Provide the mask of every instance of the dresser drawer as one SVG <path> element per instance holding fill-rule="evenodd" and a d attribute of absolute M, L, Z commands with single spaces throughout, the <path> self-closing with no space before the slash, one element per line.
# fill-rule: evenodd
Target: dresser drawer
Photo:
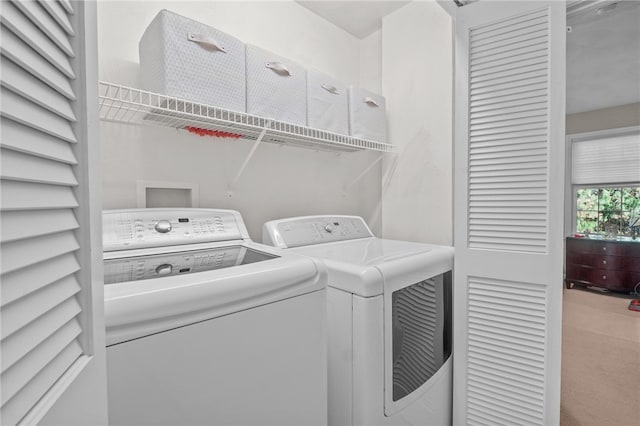
<path fill-rule="evenodd" d="M 628 258 L 629 260 L 628 266 L 626 268 L 632 271 L 639 272 L 640 272 L 640 256 L 638 257 L 634 257 Z"/>
<path fill-rule="evenodd" d="M 602 269 L 625 270 L 640 271 L 640 258 L 628 257 L 622 256 L 602 255 L 598 253 L 585 253 L 567 252 L 566 257 L 566 261 L 567 265 L 572 264 L 592 267 Z"/>
<path fill-rule="evenodd" d="M 572 265 L 567 265 L 566 281 L 586 285 L 591 285 L 608 288 L 613 290 L 626 291 L 631 291 L 636 283 L 640 280 L 640 273 L 629 270 L 611 270 Z"/>
<path fill-rule="evenodd" d="M 622 244 L 618 242 L 608 242 L 600 240 L 577 239 L 571 238 L 567 238 L 567 251 L 578 253 L 591 254 L 614 255 L 620 256 L 627 255 L 628 249 L 627 244 Z"/>
<path fill-rule="evenodd" d="M 637 241 L 624 243 L 627 247 L 628 255 L 632 257 L 639 258 L 640 258 L 640 241 L 635 240 Z"/>

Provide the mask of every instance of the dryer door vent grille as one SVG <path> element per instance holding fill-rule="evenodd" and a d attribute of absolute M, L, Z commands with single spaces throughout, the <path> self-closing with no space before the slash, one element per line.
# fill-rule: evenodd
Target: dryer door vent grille
<path fill-rule="evenodd" d="M 451 295 L 450 278 L 450 272 L 444 276 L 435 277 L 401 289 L 394 292 L 392 296 L 393 337 L 393 401 L 397 401 L 411 393 L 429 380 L 447 360 L 451 352 Z"/>

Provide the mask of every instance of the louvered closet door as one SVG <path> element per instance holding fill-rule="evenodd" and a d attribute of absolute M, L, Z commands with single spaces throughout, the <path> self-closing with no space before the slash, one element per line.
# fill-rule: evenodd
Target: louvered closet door
<path fill-rule="evenodd" d="M 7 425 L 38 422 L 46 418 L 48 410 L 58 409 L 52 400 L 67 404 L 65 394 L 73 382 L 97 367 L 91 364 L 104 363 L 103 349 L 95 346 L 93 327 L 103 324 L 91 316 L 101 312 L 101 305 L 92 305 L 92 299 L 101 288 L 92 289 L 90 248 L 99 247 L 99 240 L 91 242 L 91 214 L 95 220 L 96 211 L 91 212 L 88 131 L 87 94 L 83 89 L 88 73 L 82 56 L 85 39 L 83 21 L 86 11 L 83 5 L 66 1 L 21 1 L 1 2 L 1 60 L 0 65 L 1 95 L 1 272 L 0 303 L 1 397 L 0 424 Z M 100 396 L 104 380 L 89 380 L 97 389 L 85 389 Z M 74 423 L 76 408 L 72 407 L 63 423 Z M 94 420 L 100 423 L 100 409 Z"/>
<path fill-rule="evenodd" d="M 564 2 L 480 2 L 458 8 L 456 27 L 455 194 L 455 240 L 454 425 L 553 425 L 559 422 L 560 369 L 564 162 L 564 90 L 565 15 Z"/>

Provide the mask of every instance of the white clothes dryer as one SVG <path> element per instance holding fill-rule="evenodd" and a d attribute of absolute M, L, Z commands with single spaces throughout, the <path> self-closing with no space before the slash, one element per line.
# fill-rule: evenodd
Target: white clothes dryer
<path fill-rule="evenodd" d="M 451 247 L 376 238 L 361 217 L 332 215 L 299 217 L 270 221 L 263 226 L 263 243 L 322 260 L 328 268 L 328 323 L 329 333 L 328 352 L 329 425 L 385 425 L 450 425 L 452 421 L 452 272 L 454 252 Z"/>
<path fill-rule="evenodd" d="M 327 423 L 326 352 L 326 269 L 320 262 L 251 242 L 240 213 L 229 210 L 188 209 L 136 209 L 104 211 L 103 216 L 105 300 L 109 418 L 111 425 L 318 425 Z"/>

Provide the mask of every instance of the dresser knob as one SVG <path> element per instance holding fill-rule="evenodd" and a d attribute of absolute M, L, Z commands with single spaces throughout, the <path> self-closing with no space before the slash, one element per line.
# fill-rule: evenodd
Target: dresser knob
<path fill-rule="evenodd" d="M 607 276 L 605 275 L 603 275 L 602 279 L 605 280 L 607 279 Z"/>
<path fill-rule="evenodd" d="M 607 251 L 607 247 L 602 247 L 603 252 L 604 251 Z"/>
<path fill-rule="evenodd" d="M 602 263 L 605 265 L 607 264 L 607 261 L 605 260 L 604 259 Z"/>

